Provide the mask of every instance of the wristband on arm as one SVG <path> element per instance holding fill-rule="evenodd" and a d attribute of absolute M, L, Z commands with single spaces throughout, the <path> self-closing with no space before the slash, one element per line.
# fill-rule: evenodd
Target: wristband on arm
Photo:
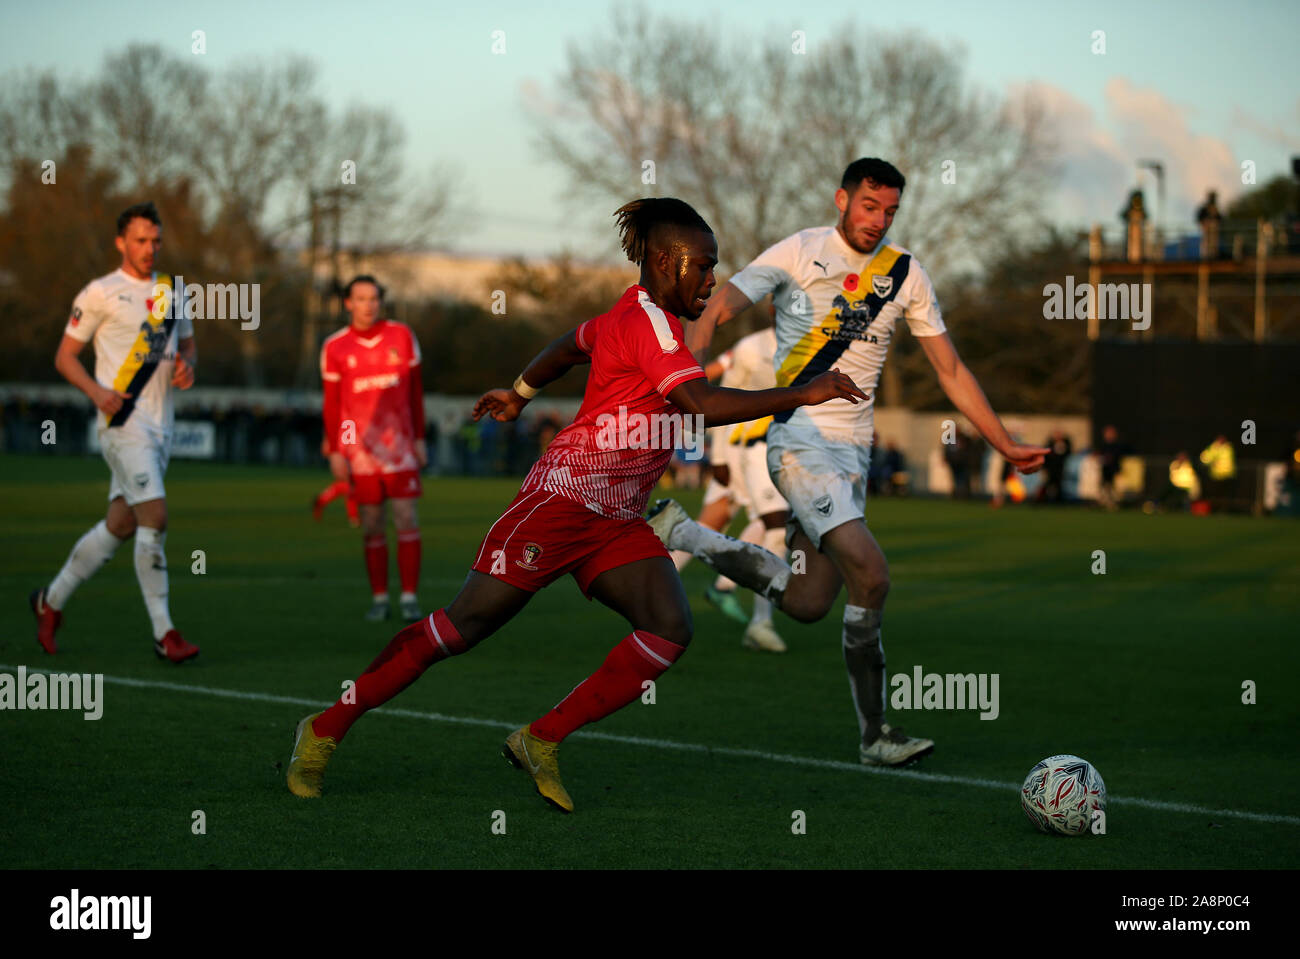
<path fill-rule="evenodd" d="M 513 388 L 516 393 L 526 400 L 530 400 L 541 392 L 539 390 L 529 386 L 521 374 L 513 384 Z"/>

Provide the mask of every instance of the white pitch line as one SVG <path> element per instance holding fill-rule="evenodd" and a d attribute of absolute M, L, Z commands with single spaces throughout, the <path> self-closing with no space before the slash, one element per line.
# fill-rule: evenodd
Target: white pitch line
<path fill-rule="evenodd" d="M 925 782 L 952 784 L 1019 792 L 1018 784 L 973 777 L 956 776 L 905 769 L 888 769 L 847 762 L 755 750 L 613 734 L 586 730 L 574 733 L 571 737 L 709 755 L 758 759 L 807 767 L 855 773 L 870 773 Z M 311 707 L 329 707 L 334 702 L 263 693 L 223 689 L 162 681 L 104 676 L 105 683 L 145 689 L 155 689 L 236 699 Z M 1211 808 L 1196 805 L 1110 795 L 1107 802 L 1153 810 L 1240 819 L 1273 824 L 1300 825 L 1300 817 Z M 463 717 L 391 707 L 383 707 L 370 711 L 378 714 L 464 725 L 492 727 L 512 731 L 520 727 L 521 723 L 470 717 Z M 27 667 L 27 673 L 50 673 L 56 670 Z M 15 666 L 0 663 L 0 670 L 17 670 Z"/>

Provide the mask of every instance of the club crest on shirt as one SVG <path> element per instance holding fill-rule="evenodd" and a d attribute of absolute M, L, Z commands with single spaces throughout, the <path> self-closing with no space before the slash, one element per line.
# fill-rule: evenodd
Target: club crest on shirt
<path fill-rule="evenodd" d="M 828 494 L 820 497 L 813 501 L 814 508 L 823 516 L 829 516 L 833 510 L 833 501 L 831 496 Z"/>
<path fill-rule="evenodd" d="M 893 277 L 889 275 L 873 274 L 871 278 L 872 289 L 877 296 L 882 297 L 888 296 L 892 290 L 893 282 Z"/>
<path fill-rule="evenodd" d="M 398 352 L 392 348 L 388 348 L 388 361 L 389 365 L 399 365 L 401 361 Z"/>
<path fill-rule="evenodd" d="M 542 552 L 542 548 L 536 544 L 529 542 L 523 548 L 522 552 L 523 560 L 516 560 L 516 565 L 526 570 L 533 571 L 537 571 L 536 561 Z"/>

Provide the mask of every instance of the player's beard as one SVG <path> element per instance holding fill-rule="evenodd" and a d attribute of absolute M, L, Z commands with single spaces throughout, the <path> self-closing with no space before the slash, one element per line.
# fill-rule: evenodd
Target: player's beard
<path fill-rule="evenodd" d="M 838 226 L 841 236 L 852 249 L 861 254 L 869 254 L 874 247 L 866 248 L 861 246 L 855 241 L 853 231 L 849 228 L 848 217 L 848 212 L 846 209 L 841 215 Z M 879 236 L 876 243 L 879 244 Z"/>

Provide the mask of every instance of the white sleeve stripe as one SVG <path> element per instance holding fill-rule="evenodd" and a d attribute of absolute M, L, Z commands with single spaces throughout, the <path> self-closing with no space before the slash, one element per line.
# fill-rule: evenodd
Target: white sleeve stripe
<path fill-rule="evenodd" d="M 677 381 L 697 374 L 703 376 L 703 370 L 697 365 L 693 367 L 676 371 L 665 378 L 656 389 L 661 395 L 665 395 L 671 385 Z"/>
<path fill-rule="evenodd" d="M 641 292 L 638 298 L 638 304 L 650 322 L 662 351 L 668 355 L 677 352 L 681 345 L 674 336 L 666 314 L 652 301 L 647 293 Z"/>
<path fill-rule="evenodd" d="M 592 353 L 592 347 L 586 342 L 585 331 L 591 321 L 589 320 L 580 325 L 577 331 L 575 339 L 579 348 L 588 353 Z"/>
<path fill-rule="evenodd" d="M 324 381 L 333 382 L 341 381 L 341 374 L 335 373 L 328 373 L 322 372 L 322 378 Z"/>

